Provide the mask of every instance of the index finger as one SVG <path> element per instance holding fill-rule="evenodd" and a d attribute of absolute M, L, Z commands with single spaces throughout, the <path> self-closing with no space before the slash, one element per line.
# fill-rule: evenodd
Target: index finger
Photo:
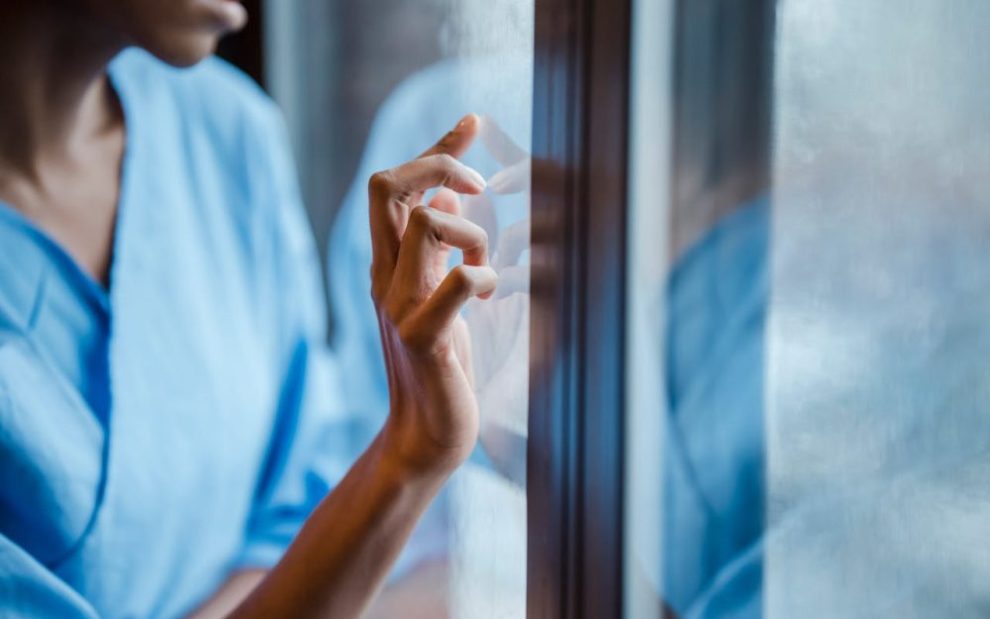
<path fill-rule="evenodd" d="M 419 155 L 418 159 L 439 154 L 447 154 L 455 157 L 459 157 L 464 154 L 479 133 L 481 123 L 479 117 L 472 113 L 463 117 L 456 126 L 431 147 Z"/>

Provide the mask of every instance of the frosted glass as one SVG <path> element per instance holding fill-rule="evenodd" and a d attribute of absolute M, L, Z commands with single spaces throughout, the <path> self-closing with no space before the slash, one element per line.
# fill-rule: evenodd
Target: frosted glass
<path fill-rule="evenodd" d="M 451 481 L 451 578 L 449 584 L 451 616 L 456 619 L 521 619 L 526 616 L 526 495 L 525 491 L 529 364 L 529 211 L 534 19 L 533 0 L 468 1 L 448 0 L 446 23 L 440 39 L 455 63 L 450 69 L 457 72 L 456 93 L 437 93 L 463 101 L 465 110 L 483 114 L 481 141 L 475 148 L 492 166 L 482 171 L 489 177 L 489 189 L 481 200 L 465 199 L 465 214 L 489 231 L 493 262 L 500 275 L 500 290 L 492 300 L 470 303 L 464 314 L 472 337 L 474 371 L 482 418 L 481 441 L 483 449 Z"/>
<path fill-rule="evenodd" d="M 987 548 L 990 513 L 990 97 L 990 4 L 984 0 L 899 0 L 893 3 L 852 0 L 784 0 L 778 4 L 772 216 L 773 233 L 771 295 L 767 342 L 767 532 L 765 540 L 764 614 L 773 619 L 982 617 L 990 615 L 990 553 Z"/>

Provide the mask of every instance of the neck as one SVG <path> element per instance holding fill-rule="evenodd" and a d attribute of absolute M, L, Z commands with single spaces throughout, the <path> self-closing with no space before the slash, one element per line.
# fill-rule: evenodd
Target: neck
<path fill-rule="evenodd" d="M 125 45 L 114 34 L 80 9 L 68 8 L 77 3 L 65 3 L 54 0 L 4 0 L 0 5 L 0 57 L 8 60 L 0 64 L 0 114 L 0 167 L 33 177 L 37 176 L 41 161 L 53 158 L 70 158 L 91 140 L 118 128 L 122 120 L 106 75 L 106 65 Z"/>

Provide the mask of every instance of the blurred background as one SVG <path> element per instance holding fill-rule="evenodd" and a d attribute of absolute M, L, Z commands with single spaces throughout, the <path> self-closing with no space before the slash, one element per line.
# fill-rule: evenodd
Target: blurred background
<path fill-rule="evenodd" d="M 247 29 L 222 41 L 219 54 L 251 75 L 277 100 L 286 115 L 297 162 L 303 194 L 321 256 L 326 256 L 330 228 L 356 173 L 377 110 L 399 83 L 419 71 L 447 58 L 493 53 L 518 45 L 531 46 L 511 24 L 531 20 L 531 2 L 485 2 L 481 0 L 366 0 L 357 3 L 339 0 L 243 0 L 252 18 Z M 511 14 L 510 23 L 492 24 L 490 20 L 473 21 L 465 17 L 479 11 L 496 12 L 503 18 Z M 500 5 L 486 11 L 485 4 Z"/>
<path fill-rule="evenodd" d="M 376 110 L 398 83 L 407 77 L 445 57 L 441 35 L 451 0 L 366 0 L 358 3 L 335 0 L 244 0 L 252 19 L 249 28 L 223 41 L 219 54 L 249 73 L 280 103 L 289 124 L 305 201 L 321 255 L 325 257 L 330 227 L 355 174 Z"/>

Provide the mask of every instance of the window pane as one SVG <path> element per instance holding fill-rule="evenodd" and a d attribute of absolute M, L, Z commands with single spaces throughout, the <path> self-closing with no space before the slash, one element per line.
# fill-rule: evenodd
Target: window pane
<path fill-rule="evenodd" d="M 637 617 L 672 612 L 679 617 L 750 617 L 760 615 L 761 544 L 764 518 L 763 375 L 769 241 L 769 124 L 771 3 L 710 0 L 675 0 L 665 5 L 640 1 L 634 52 L 632 255 L 630 259 L 629 408 L 627 415 L 628 482 L 627 617 Z"/>
<path fill-rule="evenodd" d="M 378 331 L 368 294 L 369 265 L 366 183 L 372 173 L 412 159 L 451 129 L 463 115 L 472 112 L 482 115 L 482 135 L 462 159 L 489 180 L 489 188 L 481 198 L 461 198 L 462 212 L 489 232 L 491 260 L 501 275 L 495 299 L 470 303 L 463 315 L 472 340 L 471 356 L 482 420 L 480 445 L 467 464 L 453 478 L 417 530 L 372 617 L 417 617 L 512 618 L 525 616 L 526 518 L 525 486 L 529 332 L 529 193 L 533 66 L 533 0 L 367 0 L 363 2 L 273 1 L 269 1 L 269 80 L 286 112 L 303 174 L 303 185 L 317 233 L 327 237 L 333 212 L 333 231 L 326 242 L 335 349 L 346 369 L 347 400 L 354 415 L 352 445 L 355 454 L 371 439 L 387 412 L 388 397 L 377 340 Z"/>
<path fill-rule="evenodd" d="M 987 361 L 990 307 L 990 183 L 990 82 L 986 79 L 990 4 L 980 0 L 913 0 L 891 3 L 844 0 L 787 0 L 780 3 L 778 22 L 775 151 L 773 297 L 768 333 L 767 419 L 769 532 L 766 551 L 766 613 L 773 617 L 985 617 L 990 577 L 990 555 L 984 547 L 990 504 Z"/>
<path fill-rule="evenodd" d="M 988 387 L 986 363 L 990 332 L 983 324 L 990 313 L 990 183 L 990 82 L 986 81 L 990 5 L 978 0 L 881 3 L 850 0 L 783 0 L 743 3 L 726 0 L 672 0 L 671 15 L 642 0 L 634 43 L 633 145 L 627 453 L 627 605 L 629 617 L 657 616 L 659 605 L 679 617 L 979 617 L 988 614 L 990 556 L 982 547 L 990 506 Z M 665 18 L 673 24 L 671 42 L 664 42 Z"/>

